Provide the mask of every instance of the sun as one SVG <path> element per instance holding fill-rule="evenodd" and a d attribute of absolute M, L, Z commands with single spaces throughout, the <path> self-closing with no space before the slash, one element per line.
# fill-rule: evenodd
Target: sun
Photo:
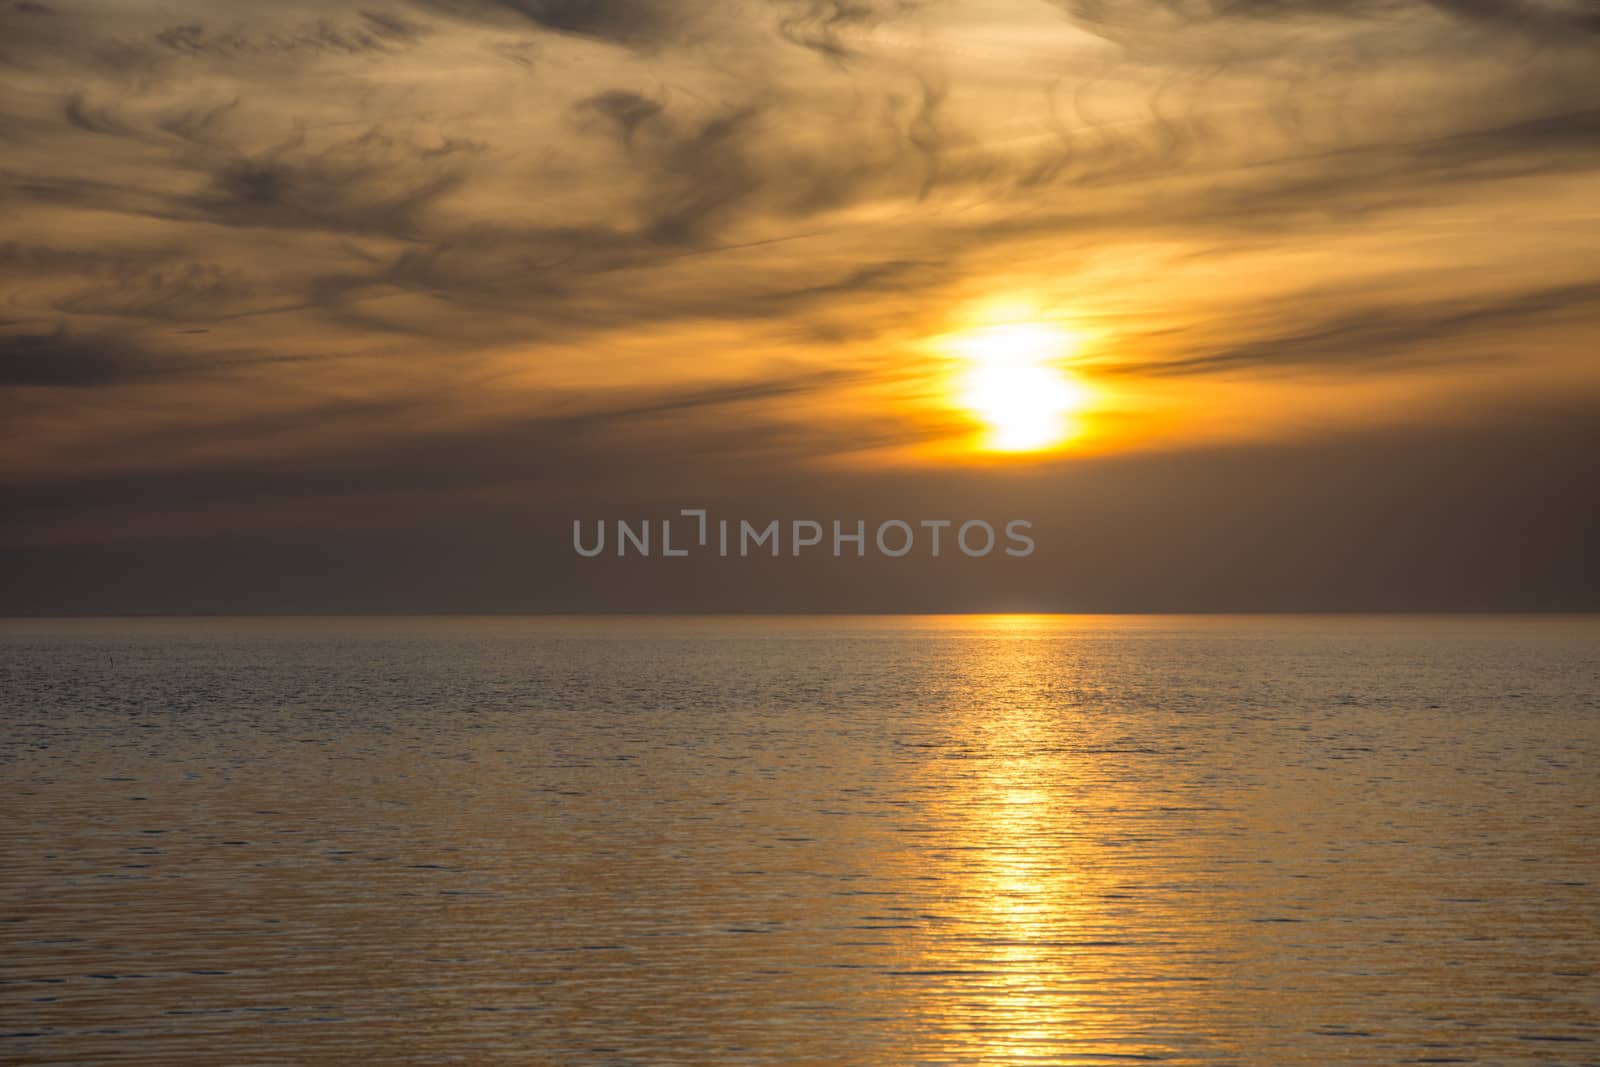
<path fill-rule="evenodd" d="M 1076 431 L 1072 416 L 1084 407 L 1087 397 L 1085 389 L 1058 365 L 1076 341 L 1072 333 L 1050 326 L 1030 323 L 995 325 L 966 332 L 952 337 L 952 346 L 964 365 L 959 378 L 956 401 L 987 428 L 981 447 L 995 452 L 1031 452 L 1051 449 L 1070 439 Z"/>

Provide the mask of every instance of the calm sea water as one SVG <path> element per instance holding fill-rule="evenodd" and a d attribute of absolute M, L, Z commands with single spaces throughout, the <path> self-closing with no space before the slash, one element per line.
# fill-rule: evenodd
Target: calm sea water
<path fill-rule="evenodd" d="M 0 622 L 0 1062 L 228 1063 L 493 1062 L 564 1065 L 723 1064 L 1597 1064 L 1600 1051 L 1600 624 L 1595 619 L 963 618 L 212 620 Z"/>

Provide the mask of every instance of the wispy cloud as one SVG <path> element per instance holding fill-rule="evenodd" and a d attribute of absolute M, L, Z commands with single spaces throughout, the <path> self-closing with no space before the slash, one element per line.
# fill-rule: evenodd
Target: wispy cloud
<path fill-rule="evenodd" d="M 1277 336 L 1255 339 L 1223 349 L 1150 363 L 1129 363 L 1120 369 L 1146 375 L 1247 374 L 1349 374 L 1483 359 L 1481 352 L 1443 347 L 1464 338 L 1502 341 L 1519 336 L 1531 326 L 1584 325 L 1589 333 L 1600 327 L 1600 284 L 1584 284 L 1470 299 L 1465 298 L 1360 307 Z"/>
<path fill-rule="evenodd" d="M 39 386 L 79 389 L 151 381 L 172 373 L 159 360 L 127 341 L 101 335 L 76 335 L 63 328 L 49 333 L 0 335 L 0 387 L 19 386 Z"/>
<path fill-rule="evenodd" d="M 1035 6 L 901 0 L 421 0 L 133 5 L 106 0 L 0 0 L 0 398 L 17 429 L 2 458 L 12 485 L 81 484 L 116 459 L 174 470 L 163 508 L 252 485 L 270 494 L 319 493 L 315 461 L 266 488 L 249 461 L 304 449 L 342 473 L 325 485 L 404 491 L 381 457 L 423 481 L 472 483 L 487 451 L 579 453 L 600 436 L 637 444 L 652 419 L 695 424 L 651 454 L 734 454 L 732 429 L 760 434 L 766 467 L 793 479 L 846 451 L 931 438 L 964 424 L 943 397 L 927 338 L 959 328 L 969 308 L 1012 296 L 1080 325 L 1093 340 L 1080 369 L 1131 391 L 1120 419 L 1140 418 L 1138 387 L 1292 389 L 1330 380 L 1379 390 L 1398 373 L 1435 376 L 1439 397 L 1590 389 L 1600 271 L 1590 189 L 1600 165 L 1600 13 L 1578 0 L 1165 0 L 1066 0 Z M 201 439 L 234 449 L 215 471 L 182 454 Z M 626 465 L 620 444 L 581 476 Z"/>

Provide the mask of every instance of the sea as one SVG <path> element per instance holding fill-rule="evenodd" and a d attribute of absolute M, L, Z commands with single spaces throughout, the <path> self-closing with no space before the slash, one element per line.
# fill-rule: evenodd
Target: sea
<path fill-rule="evenodd" d="M 1600 1064 L 1600 619 L 1588 617 L 763 616 L 20 620 L 0 621 L 0 1063 L 148 1064 L 917 1065 Z"/>

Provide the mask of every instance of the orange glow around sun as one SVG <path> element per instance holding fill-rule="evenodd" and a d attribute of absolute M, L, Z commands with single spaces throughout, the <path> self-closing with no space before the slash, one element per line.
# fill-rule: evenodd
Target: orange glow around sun
<path fill-rule="evenodd" d="M 1079 432 L 1075 417 L 1090 399 L 1086 388 L 1060 365 L 1079 340 L 1073 332 L 1039 322 L 1010 322 L 970 329 L 946 338 L 947 346 L 960 362 L 954 393 L 954 402 L 985 427 L 980 446 L 985 451 L 1015 453 L 1046 451 L 1068 442 Z"/>

